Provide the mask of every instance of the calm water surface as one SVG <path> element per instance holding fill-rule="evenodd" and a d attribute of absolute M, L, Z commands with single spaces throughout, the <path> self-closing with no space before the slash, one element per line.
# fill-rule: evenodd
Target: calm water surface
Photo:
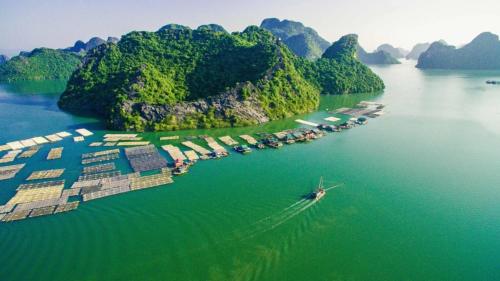
<path fill-rule="evenodd" d="M 321 110 L 301 118 L 318 122 L 327 115 L 325 109 L 353 105 L 361 100 L 370 99 L 387 103 L 387 114 L 362 127 L 326 137 L 311 143 L 286 146 L 280 150 L 263 150 L 245 156 L 233 154 L 224 160 L 199 162 L 184 177 L 177 177 L 173 185 L 101 199 L 82 204 L 75 212 L 0 225 L 0 280 L 358 280 L 500 280 L 500 87 L 484 84 L 487 79 L 498 79 L 500 72 L 477 72 L 421 71 L 406 63 L 401 65 L 373 68 L 385 81 L 387 88 L 383 94 L 323 98 Z M 55 103 L 64 85 L 58 82 L 0 85 L 0 143 L 82 127 L 97 131 L 96 141 L 104 132 L 98 120 L 72 116 L 59 111 Z M 74 181 L 80 172 L 79 158 L 81 153 L 98 149 L 72 143 L 69 139 L 53 146 L 65 145 L 63 159 L 50 162 L 43 160 L 49 145 L 27 162 L 27 166 L 15 179 L 0 182 L 0 205 L 5 202 L 31 170 L 66 167 L 65 179 Z M 260 127 L 186 132 L 181 134 L 237 135 L 244 132 L 269 132 L 297 126 L 291 119 Z M 300 199 L 313 189 L 322 174 L 329 185 L 341 182 L 343 186 L 329 190 L 324 198 L 314 205 Z M 123 156 L 118 162 L 123 172 L 130 170 Z M 158 143 L 159 134 L 149 134 L 145 137 Z"/>

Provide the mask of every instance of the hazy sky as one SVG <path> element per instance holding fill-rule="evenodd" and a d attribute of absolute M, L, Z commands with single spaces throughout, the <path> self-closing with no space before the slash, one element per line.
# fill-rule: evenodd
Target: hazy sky
<path fill-rule="evenodd" d="M 269 17 L 296 20 L 314 28 L 327 40 L 335 41 L 342 35 L 349 33 L 359 33 L 361 45 L 370 50 L 383 43 L 388 43 L 409 49 L 416 43 L 444 39 L 451 44 L 464 44 L 483 31 L 489 31 L 500 34 L 500 0 L 434 0 L 430 1 L 384 0 L 375 1 L 361 0 L 340 1 L 312 0 L 305 1 L 291 0 L 218 0 L 204 1 L 182 0 L 48 0 L 0 0 L 0 50 L 28 50 L 42 46 L 56 48 L 71 46 L 78 39 L 88 40 L 92 35 L 104 38 L 108 36 L 119 36 L 133 30 L 144 30 L 153 31 L 168 23 L 177 23 L 194 27 L 207 23 L 217 23 L 223 25 L 228 31 L 239 31 L 250 25 L 259 25 L 262 19 Z"/>

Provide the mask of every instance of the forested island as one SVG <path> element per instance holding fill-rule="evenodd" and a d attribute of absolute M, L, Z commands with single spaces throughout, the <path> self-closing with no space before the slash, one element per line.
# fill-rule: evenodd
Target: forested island
<path fill-rule="evenodd" d="M 379 91 L 385 88 L 382 80 L 356 58 L 357 36 L 349 35 L 342 38 L 327 49 L 319 59 L 313 60 L 297 56 L 278 38 L 262 28 L 251 26 L 240 32 L 229 33 L 217 25 L 204 25 L 195 30 L 179 25 L 168 25 L 155 32 L 135 31 L 123 36 L 118 43 L 108 43 L 98 46 L 86 55 L 83 65 L 73 73 L 58 103 L 61 108 L 75 112 L 98 115 L 105 119 L 109 128 L 123 130 L 175 130 L 179 129 L 241 126 L 261 123 L 311 111 L 317 108 L 320 94 L 343 94 Z"/>

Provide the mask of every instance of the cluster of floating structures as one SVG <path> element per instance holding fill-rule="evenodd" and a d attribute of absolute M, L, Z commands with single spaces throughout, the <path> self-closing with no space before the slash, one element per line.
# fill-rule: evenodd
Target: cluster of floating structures
<path fill-rule="evenodd" d="M 173 182 L 173 177 L 187 173 L 189 168 L 199 160 L 218 159 L 229 155 L 228 147 L 237 153 L 246 154 L 251 153 L 254 149 L 279 148 L 285 145 L 310 141 L 323 137 L 329 132 L 337 132 L 368 123 L 366 118 L 374 118 L 383 114 L 383 105 L 371 102 L 362 102 L 355 108 L 339 108 L 333 113 L 348 115 L 352 118 L 338 124 L 342 119 L 332 116 L 323 119 L 336 124 L 323 123 L 319 124 L 299 119 L 295 122 L 308 126 L 271 133 L 261 133 L 253 135 L 245 134 L 236 137 L 226 136 L 216 138 L 205 135 L 181 137 L 177 136 L 168 136 L 160 137 L 160 141 L 178 141 L 184 148 L 171 144 L 160 145 L 162 149 L 171 157 L 171 162 L 161 155 L 157 147 L 136 134 L 106 134 L 101 141 L 95 141 L 88 144 L 89 147 L 107 147 L 103 150 L 81 154 L 82 170 L 76 181 L 66 188 L 66 180 L 58 180 L 65 172 L 64 168 L 34 171 L 25 179 L 26 183 L 20 184 L 12 198 L 5 204 L 0 206 L 0 220 L 6 222 L 32 217 L 55 214 L 76 209 L 80 203 L 105 197 L 147 188 L 163 186 Z M 40 150 L 40 145 L 58 142 L 73 135 L 68 132 L 60 133 L 13 142 L 0 146 L 0 151 L 9 150 L 0 159 L 0 163 L 9 163 L 18 158 L 30 158 Z M 13 179 L 27 164 L 0 166 L 0 180 Z M 120 159 L 122 150 L 133 172 L 123 174 L 114 161 Z M 54 147 L 47 153 L 46 160 L 62 159 L 63 147 Z M 94 134 L 86 129 L 74 130 L 78 135 L 73 137 L 74 142 L 81 142 Z"/>

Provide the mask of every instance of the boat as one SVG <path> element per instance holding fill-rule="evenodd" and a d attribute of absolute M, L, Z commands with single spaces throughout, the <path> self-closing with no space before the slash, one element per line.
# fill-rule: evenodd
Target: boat
<path fill-rule="evenodd" d="M 500 81 L 493 80 L 490 80 L 486 81 L 487 84 L 498 85 L 496 84 L 500 85 Z"/>
<path fill-rule="evenodd" d="M 241 145 L 237 146 L 233 146 L 235 147 L 233 149 L 237 152 L 244 154 L 247 154 L 252 152 L 252 149 L 246 145 Z"/>
<path fill-rule="evenodd" d="M 281 142 L 276 139 L 272 137 L 268 137 L 270 138 L 266 138 L 262 141 L 264 141 L 264 143 L 270 147 L 275 148 L 279 148 L 283 146 L 282 142 Z"/>
<path fill-rule="evenodd" d="M 323 185 L 323 179 L 321 176 L 319 184 L 316 190 L 309 195 L 309 199 L 317 201 L 321 199 L 326 193 L 326 192 Z"/>
<path fill-rule="evenodd" d="M 173 175 L 182 175 L 187 173 L 188 171 L 188 166 L 186 165 L 183 165 L 179 166 L 173 169 L 172 172 Z"/>

